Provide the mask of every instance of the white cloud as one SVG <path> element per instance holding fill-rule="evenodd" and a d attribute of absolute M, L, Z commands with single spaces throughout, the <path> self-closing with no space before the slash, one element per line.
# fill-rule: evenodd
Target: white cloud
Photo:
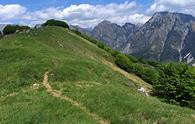
<path fill-rule="evenodd" d="M 113 3 L 105 5 L 93 5 L 89 4 L 71 5 L 69 7 L 63 8 L 54 7 L 42 9 L 34 11 L 29 11 L 24 7 L 20 5 L 16 4 L 5 5 L 5 6 L 0 5 L 0 18 L 4 21 L 10 21 L 18 19 L 20 23 L 21 22 L 25 23 L 25 21 L 33 25 L 36 23 L 41 23 L 47 20 L 52 18 L 57 19 L 64 20 L 71 24 L 79 25 L 83 27 L 92 27 L 96 25 L 100 22 L 104 20 L 108 20 L 115 23 L 122 24 L 127 22 L 138 23 L 143 23 L 147 21 L 149 17 L 144 15 L 145 14 L 140 14 L 139 10 L 141 7 L 139 4 L 134 1 L 130 2 L 126 1 L 126 2 L 119 4 Z"/>
<path fill-rule="evenodd" d="M 52 18 L 55 19 L 64 20 L 71 24 L 79 25 L 83 27 L 92 27 L 96 25 L 103 20 L 108 20 L 115 23 L 122 24 L 127 23 L 125 22 L 138 23 L 144 23 L 149 19 L 152 14 L 158 11 L 163 11 L 180 12 L 194 15 L 195 17 L 195 0 L 156 0 L 151 4 L 149 8 L 145 8 L 135 0 L 136 1 L 129 2 L 127 1 L 123 3 L 119 4 L 115 3 L 111 3 L 106 5 L 93 5 L 89 4 L 71 5 L 65 8 L 53 7 L 41 9 L 35 11 L 31 11 L 27 10 L 27 8 L 18 4 L 14 4 L 2 5 L 0 3 L 0 22 L 4 23 L 7 22 L 14 22 L 23 23 L 31 25 L 34 25 L 38 23 L 42 23 L 47 20 Z"/>
<path fill-rule="evenodd" d="M 140 6 L 134 1 L 132 2 L 125 2 L 121 4 L 117 4 L 113 3 L 106 5 L 92 5 L 88 4 L 72 5 L 71 6 L 64 9 L 63 12 L 65 19 L 67 19 L 70 23 L 83 26 L 84 27 L 89 26 L 93 26 L 103 20 L 107 20 L 120 24 L 127 22 L 138 23 L 143 23 L 147 21 L 148 17 L 143 15 L 138 12 Z"/>
<path fill-rule="evenodd" d="M 87 4 L 73 5 L 64 9 L 63 11 L 65 19 L 67 19 L 70 23 L 83 26 L 84 27 L 89 26 L 93 26 L 103 20 L 107 20 L 120 24 L 127 22 L 140 23 L 147 21 L 147 20 L 148 19 L 143 17 L 143 14 L 138 14 L 138 10 L 140 6 L 134 1 L 132 2 L 125 2 L 121 4 L 116 4 L 114 3 L 106 5 L 91 5 Z M 144 20 L 145 18 L 146 20 Z M 134 17 L 136 18 L 133 18 Z"/>
<path fill-rule="evenodd" d="M 167 5 L 179 7 L 190 7 L 195 6 L 195 0 L 155 0 L 156 3 Z"/>
<path fill-rule="evenodd" d="M 26 11 L 26 8 L 18 4 L 9 4 L 4 6 L 0 4 L 0 20 L 2 21 L 6 21 L 8 20 L 20 18 Z"/>
<path fill-rule="evenodd" d="M 32 12 L 27 12 L 23 17 L 23 19 L 30 20 L 38 20 L 36 21 L 41 20 L 45 20 L 53 18 L 57 19 L 61 19 L 65 16 L 63 16 L 63 12 L 57 8 L 48 8 L 40 10 L 39 10 Z"/>
<path fill-rule="evenodd" d="M 148 14 L 153 14 L 154 12 L 163 11 L 179 12 L 193 15 L 195 16 L 195 0 L 155 0 L 154 2 L 147 11 Z"/>

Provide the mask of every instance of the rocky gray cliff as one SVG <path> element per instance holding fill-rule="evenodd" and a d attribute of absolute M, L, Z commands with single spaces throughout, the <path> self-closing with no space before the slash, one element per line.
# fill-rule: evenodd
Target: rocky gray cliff
<path fill-rule="evenodd" d="M 112 23 L 108 21 L 103 21 L 94 28 L 91 34 L 94 37 L 103 42 L 114 49 L 122 51 L 123 49 L 126 45 L 130 36 L 137 30 L 137 26 L 133 24 L 129 23 L 124 24 L 126 25 L 121 26 L 114 23 Z"/>
<path fill-rule="evenodd" d="M 195 18 L 192 16 L 178 13 L 160 12 L 155 14 L 154 15 L 147 23 L 146 23 L 135 33 L 131 36 L 127 44 L 124 52 L 145 58 L 152 59 L 150 60 L 165 61 L 173 60 L 178 61 L 182 61 L 184 60 L 186 55 L 190 52 L 193 57 L 195 54 L 195 36 L 194 38 L 195 32 Z"/>
<path fill-rule="evenodd" d="M 90 35 L 98 39 L 114 49 L 118 50 L 124 53 L 130 54 L 152 60 L 159 61 L 184 61 L 190 63 L 194 63 L 195 51 L 195 17 L 189 15 L 178 13 L 163 12 L 159 12 L 154 14 L 150 20 L 144 24 L 140 26 L 135 25 L 130 23 L 126 23 L 126 24 L 122 26 L 112 23 L 108 21 L 104 21 L 99 24 L 91 31 L 87 31 L 89 35 Z M 86 32 L 86 30 L 82 30 L 82 32 Z"/>

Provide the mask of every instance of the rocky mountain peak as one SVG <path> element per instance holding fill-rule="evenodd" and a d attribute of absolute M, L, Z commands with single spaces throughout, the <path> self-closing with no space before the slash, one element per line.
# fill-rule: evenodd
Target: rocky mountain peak
<path fill-rule="evenodd" d="M 122 25 L 122 28 L 124 28 L 128 30 L 129 29 L 137 29 L 138 28 L 135 24 L 129 23 L 124 23 L 126 24 Z"/>
<path fill-rule="evenodd" d="M 123 51 L 122 50 L 122 48 L 124 48 L 127 41 L 131 34 L 137 30 L 137 28 L 134 24 L 128 23 L 127 23 L 122 26 L 118 25 L 119 24 L 112 23 L 108 21 L 104 20 L 95 27 L 92 32 L 92 36 L 93 36 L 98 39 L 102 41 L 109 46 L 115 49 Z"/>
<path fill-rule="evenodd" d="M 178 20 L 186 23 L 187 22 L 195 21 L 195 18 L 191 15 L 180 13 L 173 12 L 173 13 L 165 11 L 166 12 L 156 12 L 149 21 L 154 21 L 165 20 L 167 18 L 174 19 L 172 20 L 177 19 Z"/>
<path fill-rule="evenodd" d="M 133 34 L 128 43 L 132 45 L 128 45 L 125 49 L 129 49 L 126 51 L 131 51 L 132 54 L 149 59 L 159 61 L 168 61 L 172 60 L 177 61 L 182 61 L 185 59 L 183 58 L 188 52 L 192 53 L 192 56 L 195 56 L 195 52 L 191 52 L 194 51 L 188 44 L 195 45 L 194 41 L 192 40 L 195 40 L 193 36 L 195 32 L 194 33 L 193 27 L 195 20 L 193 16 L 180 13 L 160 12 L 158 12 L 153 15 L 151 19 L 142 26 L 137 32 Z"/>
<path fill-rule="evenodd" d="M 99 23 L 96 27 L 99 26 L 107 25 L 111 25 L 112 23 L 110 21 L 104 20 L 103 21 Z"/>
<path fill-rule="evenodd" d="M 129 23 L 127 23 L 121 26 L 114 23 L 108 22 L 110 21 L 105 20 L 100 23 L 92 30 L 91 35 L 96 38 L 103 42 L 114 49 L 115 49 L 128 54 L 132 54 L 136 56 L 141 57 L 152 60 L 159 61 L 186 61 L 194 64 L 195 52 L 195 18 L 191 15 L 184 14 L 180 13 L 162 12 L 157 12 L 144 24 L 139 26 Z M 186 58 L 186 55 L 190 55 L 190 56 Z"/>

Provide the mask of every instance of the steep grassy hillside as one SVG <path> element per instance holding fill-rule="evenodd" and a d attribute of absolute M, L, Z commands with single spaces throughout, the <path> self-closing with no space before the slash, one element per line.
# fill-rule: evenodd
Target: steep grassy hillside
<path fill-rule="evenodd" d="M 39 29 L 35 29 L 28 31 L 6 36 L 0 40 L 0 123 L 7 124 L 25 124 L 29 123 L 34 124 L 44 124 L 48 123 L 53 124 L 109 124 L 109 123 L 116 124 L 146 124 L 150 123 L 163 124 L 193 124 L 195 121 L 195 111 L 189 109 L 163 103 L 153 97 L 147 97 L 137 92 L 137 87 L 142 86 L 151 90 L 151 86 L 139 78 L 120 69 L 115 65 L 112 56 L 88 41 L 65 29 L 57 27 L 46 27 Z"/>

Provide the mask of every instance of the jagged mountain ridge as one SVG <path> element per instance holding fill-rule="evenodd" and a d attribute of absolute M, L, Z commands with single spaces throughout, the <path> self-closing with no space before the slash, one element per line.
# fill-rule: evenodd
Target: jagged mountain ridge
<path fill-rule="evenodd" d="M 183 61 L 185 56 L 189 53 L 191 53 L 193 57 L 195 54 L 194 48 L 195 44 L 194 45 L 195 36 L 194 38 L 195 28 L 195 18 L 192 16 L 179 13 L 161 12 L 154 14 L 154 16 L 147 22 L 135 33 L 130 38 L 128 42 L 129 46 L 128 44 L 125 49 L 129 50 L 124 52 L 138 56 L 145 58 L 148 58 L 152 60 L 161 61 L 167 61 L 171 60 L 178 61 Z"/>
<path fill-rule="evenodd" d="M 121 26 L 117 24 L 113 23 L 109 22 L 111 21 L 104 20 L 92 29 L 90 30 L 82 28 L 78 26 L 71 25 L 70 28 L 78 31 L 84 34 L 86 34 L 92 36 L 106 44 L 114 49 L 118 50 L 123 51 L 123 48 L 126 47 L 128 40 L 133 33 L 137 31 L 139 26 L 129 23 L 127 23 Z"/>
<path fill-rule="evenodd" d="M 108 21 L 103 21 L 95 27 L 92 31 L 91 35 L 99 40 L 104 42 L 106 44 L 114 49 L 116 49 L 122 51 L 123 49 L 126 45 L 130 36 L 138 29 L 136 25 L 129 23 L 127 23 L 122 26 L 118 25 L 114 23 L 112 23 Z"/>
<path fill-rule="evenodd" d="M 140 26 L 128 23 L 122 26 L 106 21 L 104 21 L 99 24 L 91 31 L 90 35 L 91 35 L 114 49 L 121 51 L 124 53 L 130 54 L 152 60 L 159 61 L 186 61 L 193 64 L 195 55 L 195 18 L 191 15 L 184 14 L 180 13 L 162 12 L 158 12 L 153 15 L 149 21 L 144 24 Z M 188 55 L 188 61 L 186 57 L 186 55 Z"/>

